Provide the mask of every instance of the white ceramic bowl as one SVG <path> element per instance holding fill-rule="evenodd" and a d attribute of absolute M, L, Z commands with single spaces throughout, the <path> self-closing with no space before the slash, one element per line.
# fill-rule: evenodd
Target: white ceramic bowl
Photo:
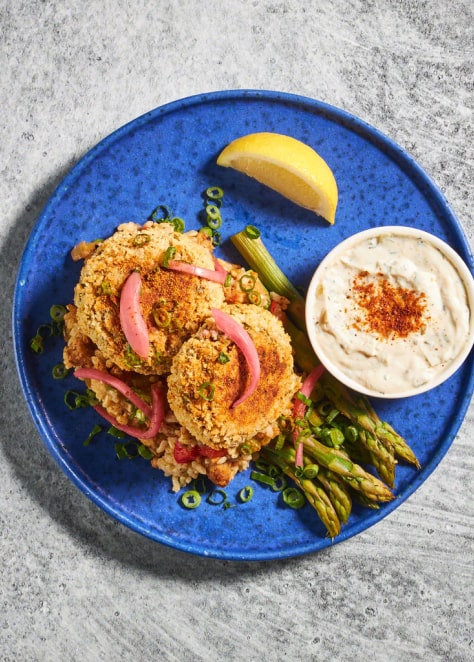
<path fill-rule="evenodd" d="M 311 279 L 306 298 L 306 320 L 309 339 L 321 362 L 341 382 L 356 391 L 373 397 L 394 398 L 413 396 L 434 388 L 450 377 L 465 361 L 474 343 L 474 280 L 466 264 L 450 246 L 435 236 L 412 227 L 386 226 L 360 232 L 341 242 L 323 259 Z M 428 302 L 420 319 L 424 320 L 422 334 L 412 331 L 403 336 L 383 335 L 366 328 L 369 320 L 368 308 L 361 308 L 356 300 L 357 282 L 353 280 L 354 274 L 371 279 L 372 283 L 391 282 L 397 291 L 409 298 L 416 288 L 422 293 L 417 301 Z M 445 318 L 447 333 L 439 333 L 444 313 L 454 300 L 460 306 Z M 377 269 L 389 275 L 378 282 Z M 363 276 L 366 268 L 373 273 L 371 277 Z M 342 259 L 349 264 L 347 272 Z"/>

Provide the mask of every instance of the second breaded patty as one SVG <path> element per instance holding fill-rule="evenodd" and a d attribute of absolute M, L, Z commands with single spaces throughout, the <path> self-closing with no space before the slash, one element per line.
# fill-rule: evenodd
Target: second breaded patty
<path fill-rule="evenodd" d="M 255 451 L 278 433 L 277 418 L 290 412 L 292 399 L 301 384 L 293 369 L 293 360 L 290 340 L 279 320 L 268 311 L 258 306 L 242 304 L 223 305 L 221 309 L 228 313 L 245 328 L 256 346 L 261 368 L 261 376 L 255 392 L 239 406 L 232 408 L 233 404 L 245 389 L 250 376 L 245 360 L 237 346 L 224 334 L 217 330 L 213 319 L 209 318 L 192 338 L 187 340 L 173 359 L 168 384 L 168 401 L 177 419 L 199 442 L 215 448 L 233 448 L 251 441 Z"/>

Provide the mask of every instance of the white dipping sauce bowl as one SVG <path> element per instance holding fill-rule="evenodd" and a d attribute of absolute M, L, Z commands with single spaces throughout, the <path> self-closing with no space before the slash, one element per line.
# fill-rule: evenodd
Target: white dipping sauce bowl
<path fill-rule="evenodd" d="M 467 358 L 474 344 L 474 280 L 468 267 L 458 254 L 446 243 L 430 233 L 412 227 L 386 226 L 360 232 L 343 241 L 327 254 L 315 271 L 308 289 L 305 309 L 307 332 L 311 343 L 320 361 L 333 376 L 348 387 L 358 392 L 369 396 L 392 399 L 417 395 L 438 386 L 454 374 Z M 419 367 L 421 359 L 416 357 L 417 349 L 410 347 L 410 337 L 399 344 L 393 342 L 392 355 L 387 358 L 387 340 L 370 332 L 366 333 L 347 321 L 344 329 L 349 331 L 348 341 L 336 339 L 332 332 L 330 342 L 325 338 L 324 323 L 328 318 L 324 312 L 329 285 L 322 286 L 324 279 L 336 278 L 337 269 L 342 268 L 341 258 L 347 261 L 350 253 L 359 246 L 383 246 L 392 239 L 407 242 L 404 247 L 424 250 L 425 244 L 439 252 L 450 264 L 447 268 L 448 286 L 455 281 L 458 293 L 464 289 L 468 312 L 468 316 L 464 305 L 464 324 L 468 326 L 461 341 L 444 340 L 446 352 L 451 346 L 452 354 L 446 361 L 442 361 L 434 374 L 423 381 L 424 371 L 420 371 L 422 383 L 392 385 L 385 390 L 380 383 L 382 379 L 390 381 L 392 373 L 399 369 L 401 351 L 409 362 L 413 357 L 414 365 Z M 343 364 L 357 361 L 359 366 L 365 365 L 366 355 L 356 349 L 352 354 L 351 335 L 354 340 L 354 348 L 360 342 L 360 334 L 369 337 L 369 343 L 374 356 L 383 354 L 386 372 L 384 377 L 376 377 L 372 362 L 372 351 L 367 353 L 367 368 L 356 370 Z M 346 297 L 346 308 L 350 313 L 359 309 L 352 292 L 348 291 Z M 403 273 L 403 261 L 408 258 L 400 254 L 400 264 L 394 268 Z M 437 284 L 436 271 L 430 275 L 432 283 Z M 450 267 L 454 268 L 460 282 L 456 282 L 456 273 L 450 278 L 451 271 Z M 425 343 L 422 337 L 417 340 L 419 347 Z M 343 360 L 338 360 L 339 350 L 345 348 L 341 355 Z M 332 314 L 332 320 L 339 320 L 339 316 Z M 440 257 L 432 252 L 431 259 Z M 418 270 L 412 269 L 415 279 Z M 337 348 L 331 346 L 332 341 L 337 344 Z M 364 267 L 355 267 L 360 271 Z M 427 375 L 431 368 L 427 367 Z M 407 356 L 411 351 L 413 356 Z"/>

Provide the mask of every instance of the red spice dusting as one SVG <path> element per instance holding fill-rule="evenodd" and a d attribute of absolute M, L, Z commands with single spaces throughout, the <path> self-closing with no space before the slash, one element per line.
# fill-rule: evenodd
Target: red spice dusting
<path fill-rule="evenodd" d="M 427 306 L 425 293 L 402 287 L 393 285 L 384 274 L 378 273 L 371 277 L 367 271 L 361 271 L 353 280 L 353 292 L 355 296 L 355 300 L 363 314 L 356 317 L 353 327 L 360 331 L 367 330 L 386 340 L 397 338 L 405 338 L 412 333 L 425 331 L 427 318 L 426 311 Z"/>

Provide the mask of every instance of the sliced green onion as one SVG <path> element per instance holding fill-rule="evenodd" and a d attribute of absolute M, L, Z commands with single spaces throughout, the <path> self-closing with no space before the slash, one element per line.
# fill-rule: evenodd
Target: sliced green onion
<path fill-rule="evenodd" d="M 198 231 L 206 235 L 210 238 L 212 238 L 213 232 L 211 228 L 209 227 L 203 227 Z"/>
<path fill-rule="evenodd" d="M 69 369 L 65 367 L 64 363 L 57 363 L 52 369 L 52 375 L 54 379 L 62 379 L 66 377 L 69 373 L 70 371 Z"/>
<path fill-rule="evenodd" d="M 302 403 L 308 407 L 312 405 L 312 402 L 310 398 L 309 398 L 301 392 L 297 392 L 296 396 Z"/>
<path fill-rule="evenodd" d="M 134 353 L 129 344 L 127 344 L 127 345 L 124 352 L 124 357 L 125 361 L 129 367 L 135 367 L 141 364 L 141 361 L 137 354 Z"/>
<path fill-rule="evenodd" d="M 205 194 L 208 198 L 215 200 L 219 200 L 224 196 L 224 192 L 223 189 L 217 186 L 211 186 L 206 189 Z"/>
<path fill-rule="evenodd" d="M 285 489 L 287 485 L 287 481 L 284 475 L 278 475 L 274 477 L 274 482 L 271 488 L 274 492 L 279 492 Z"/>
<path fill-rule="evenodd" d="M 108 434 L 116 438 L 125 438 L 126 434 L 122 431 L 118 429 L 114 426 L 112 426 L 107 430 L 107 434 Z"/>
<path fill-rule="evenodd" d="M 64 317 L 64 316 L 67 312 L 67 310 L 65 306 L 61 305 L 53 305 L 50 309 L 50 315 L 51 319 L 55 322 L 59 322 L 63 321 Z"/>
<path fill-rule="evenodd" d="M 221 226 L 222 220 L 220 210 L 218 206 L 214 204 L 207 204 L 205 210 L 207 217 L 207 221 L 210 228 L 216 229 Z M 218 225 L 213 225 L 208 221 L 214 221 L 218 222 Z"/>
<path fill-rule="evenodd" d="M 152 459 L 153 455 L 153 453 L 150 448 L 149 448 L 143 444 L 139 444 L 141 445 L 138 445 L 138 452 L 140 456 L 144 459 L 148 460 Z"/>
<path fill-rule="evenodd" d="M 334 408 L 330 410 L 330 411 L 326 416 L 326 421 L 327 423 L 331 423 L 339 414 L 341 412 L 337 409 Z"/>
<path fill-rule="evenodd" d="M 243 444 L 240 446 L 239 453 L 242 455 L 251 455 L 253 451 L 252 447 L 248 444 Z"/>
<path fill-rule="evenodd" d="M 166 269 L 167 268 L 170 260 L 171 260 L 175 257 L 176 253 L 176 247 L 172 246 L 169 246 L 166 250 L 164 256 L 163 261 L 163 265 Z"/>
<path fill-rule="evenodd" d="M 181 501 L 184 507 L 188 509 L 195 509 L 200 505 L 201 501 L 201 497 L 200 493 L 196 490 L 188 490 L 181 496 Z"/>
<path fill-rule="evenodd" d="M 70 410 L 74 410 L 80 408 L 84 408 L 98 403 L 93 392 L 88 389 L 86 393 L 81 393 L 76 391 L 70 390 L 66 391 L 64 397 L 64 401 L 66 405 Z"/>
<path fill-rule="evenodd" d="M 232 274 L 228 273 L 225 280 L 224 285 L 224 287 L 229 287 L 231 285 L 232 279 L 231 275 Z"/>
<path fill-rule="evenodd" d="M 152 315 L 155 325 L 159 328 L 164 328 L 169 326 L 171 322 L 172 317 L 170 312 L 165 308 L 165 303 L 158 303 L 154 305 L 152 311 Z"/>
<path fill-rule="evenodd" d="M 276 440 L 274 447 L 275 450 L 278 451 L 282 449 L 286 441 L 286 436 L 284 433 L 280 432 Z"/>
<path fill-rule="evenodd" d="M 96 424 L 92 429 L 88 436 L 83 443 L 83 446 L 87 447 L 91 442 L 94 437 L 101 432 L 102 428 L 100 425 Z"/>
<path fill-rule="evenodd" d="M 251 225 L 247 225 L 244 230 L 245 235 L 249 238 L 252 239 L 257 239 L 259 238 L 261 234 L 259 229 L 255 226 Z"/>
<path fill-rule="evenodd" d="M 216 231 L 213 231 L 212 238 L 212 243 L 214 247 L 216 247 L 220 245 L 222 240 L 220 232 Z"/>
<path fill-rule="evenodd" d="M 246 486 L 240 490 L 239 494 L 239 498 L 241 502 L 245 503 L 249 502 L 252 498 L 254 492 L 252 487 L 250 486 Z"/>
<path fill-rule="evenodd" d="M 208 401 L 212 401 L 214 397 L 215 391 L 215 386 L 210 382 L 205 382 L 200 385 L 199 390 L 199 396 L 204 400 Z"/>
<path fill-rule="evenodd" d="M 159 223 L 168 221 L 171 215 L 170 211 L 166 205 L 160 205 L 154 209 L 151 215 L 151 221 Z"/>
<path fill-rule="evenodd" d="M 351 425 L 348 425 L 344 430 L 344 435 L 347 440 L 351 442 L 353 442 L 357 441 L 359 435 L 358 430 L 355 426 Z"/>
<path fill-rule="evenodd" d="M 174 217 L 169 221 L 173 226 L 175 231 L 179 233 L 183 232 L 185 228 L 185 222 L 182 218 L 178 217 Z"/>
<path fill-rule="evenodd" d="M 101 290 L 102 294 L 106 295 L 110 295 L 112 291 L 110 282 L 106 281 L 103 281 L 101 284 Z"/>
<path fill-rule="evenodd" d="M 230 361 L 230 357 L 224 352 L 220 352 L 217 360 L 218 360 L 219 363 L 224 364 L 228 363 Z"/>
<path fill-rule="evenodd" d="M 274 478 L 264 473 L 258 472 L 256 471 L 252 471 L 250 475 L 251 479 L 266 485 L 273 486 L 275 481 L 274 482 Z"/>
<path fill-rule="evenodd" d="M 293 487 L 289 487 L 284 489 L 282 494 L 284 503 L 290 507 L 294 509 L 298 509 L 305 505 L 305 498 L 302 492 L 297 489 Z"/>
<path fill-rule="evenodd" d="M 38 354 L 42 354 L 44 350 L 44 346 L 43 337 L 38 333 L 30 340 L 29 344 L 30 348 L 36 353 Z"/>
<path fill-rule="evenodd" d="M 198 491 L 200 494 L 204 494 L 207 490 L 207 489 L 204 477 L 202 475 L 192 480 L 193 489 Z"/>
<path fill-rule="evenodd" d="M 143 233 L 137 233 L 134 238 L 133 243 L 135 246 L 139 247 L 147 244 L 150 243 L 151 239 L 150 235 Z"/>
<path fill-rule="evenodd" d="M 270 464 L 268 465 L 267 474 L 271 477 L 275 477 L 281 475 L 281 468 L 274 464 Z"/>
<path fill-rule="evenodd" d="M 309 464 L 304 467 L 303 474 L 304 478 L 312 479 L 316 477 L 318 475 L 319 471 L 319 466 L 315 464 Z"/>
<path fill-rule="evenodd" d="M 121 443 L 115 443 L 114 446 L 115 452 L 118 459 L 120 460 L 124 459 L 129 458 L 129 454 L 125 444 Z"/>
<path fill-rule="evenodd" d="M 252 291 L 248 293 L 248 299 L 250 303 L 259 306 L 261 303 L 261 296 L 260 292 L 254 291 Z"/>
<path fill-rule="evenodd" d="M 255 287 L 256 283 L 256 277 L 252 274 L 246 273 L 241 276 L 239 280 L 239 285 L 242 291 L 247 293 L 252 291 Z"/>
<path fill-rule="evenodd" d="M 227 495 L 225 491 L 220 489 L 214 489 L 208 496 L 206 500 L 210 505 L 224 505 L 227 500 Z"/>

